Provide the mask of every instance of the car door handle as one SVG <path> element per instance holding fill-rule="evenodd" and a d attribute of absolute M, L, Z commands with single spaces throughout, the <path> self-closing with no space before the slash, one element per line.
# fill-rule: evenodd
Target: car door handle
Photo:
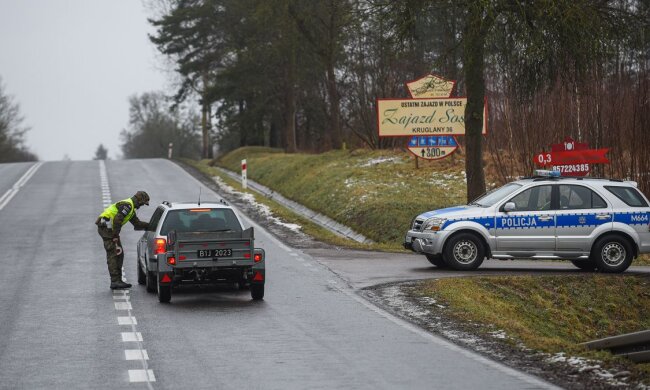
<path fill-rule="evenodd" d="M 540 216 L 537 218 L 541 221 L 549 221 L 553 219 L 553 216 Z"/>
<path fill-rule="evenodd" d="M 597 214 L 596 217 L 596 219 L 602 220 L 611 219 L 611 215 L 609 214 Z"/>

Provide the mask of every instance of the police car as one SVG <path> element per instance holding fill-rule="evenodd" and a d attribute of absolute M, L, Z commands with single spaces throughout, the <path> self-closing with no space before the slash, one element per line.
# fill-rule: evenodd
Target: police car
<path fill-rule="evenodd" d="M 610 179 L 560 177 L 558 171 L 536 171 L 536 176 L 512 182 L 486 194 L 467 205 L 430 211 L 415 217 L 405 237 L 404 247 L 426 256 L 429 262 L 439 267 L 448 267 L 459 270 L 472 270 L 478 268 L 486 258 L 503 259 L 567 259 L 580 269 L 613 273 L 624 272 L 639 254 L 650 252 L 650 210 L 648 199 L 638 190 L 635 182 Z"/>

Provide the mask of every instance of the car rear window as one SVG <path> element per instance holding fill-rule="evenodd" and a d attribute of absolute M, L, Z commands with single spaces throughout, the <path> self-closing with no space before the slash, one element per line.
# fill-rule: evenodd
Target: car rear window
<path fill-rule="evenodd" d="M 606 189 L 629 206 L 634 207 L 649 207 L 646 201 L 636 188 L 631 187 L 609 186 L 605 186 Z"/>
<path fill-rule="evenodd" d="M 234 231 L 238 232 L 243 231 L 234 213 L 231 209 L 224 209 L 198 208 L 196 209 L 170 210 L 166 216 L 160 234 L 167 235 L 170 231 L 175 230 L 178 232 L 204 232 L 227 231 Z"/>

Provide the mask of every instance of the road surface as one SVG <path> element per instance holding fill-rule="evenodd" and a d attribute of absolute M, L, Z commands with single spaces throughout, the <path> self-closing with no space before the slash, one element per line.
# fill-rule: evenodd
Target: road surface
<path fill-rule="evenodd" d="M 216 289 L 186 289 L 172 296 L 172 304 L 162 304 L 135 281 L 135 246 L 140 234 L 127 225 L 123 230 L 126 278 L 135 286 L 126 294 L 110 291 L 104 251 L 93 222 L 102 209 L 102 197 L 115 201 L 129 197 L 139 189 L 150 193 L 151 206 L 140 209 L 137 215 L 146 221 L 160 201 L 196 201 L 201 186 L 204 199 L 218 197 L 179 167 L 165 160 L 106 161 L 107 181 L 102 189 L 100 162 L 48 162 L 40 164 L 0 164 L 0 196 L 12 197 L 0 208 L 0 262 L 4 271 L 0 276 L 0 389 L 42 388 L 191 389 L 519 389 L 552 388 L 548 383 L 496 363 L 431 335 L 371 305 L 356 294 L 349 278 L 364 269 L 341 271 L 343 279 L 312 254 L 290 249 L 256 225 L 256 244 L 267 251 L 267 280 L 265 301 L 253 302 L 248 292 L 226 286 Z"/>

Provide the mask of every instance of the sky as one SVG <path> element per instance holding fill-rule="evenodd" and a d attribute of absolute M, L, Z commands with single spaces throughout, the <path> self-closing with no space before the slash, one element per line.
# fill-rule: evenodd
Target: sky
<path fill-rule="evenodd" d="M 168 77 L 162 59 L 146 34 L 155 32 L 146 20 L 151 15 L 141 0 L 0 0 L 0 74 L 5 92 L 13 97 L 25 119 L 24 124 L 31 128 L 26 137 L 28 148 L 43 161 L 60 160 L 67 156 L 73 160 L 91 160 L 100 142 L 108 149 L 110 159 L 121 155 L 119 134 L 128 124 L 129 96 L 149 91 L 166 89 Z"/>

